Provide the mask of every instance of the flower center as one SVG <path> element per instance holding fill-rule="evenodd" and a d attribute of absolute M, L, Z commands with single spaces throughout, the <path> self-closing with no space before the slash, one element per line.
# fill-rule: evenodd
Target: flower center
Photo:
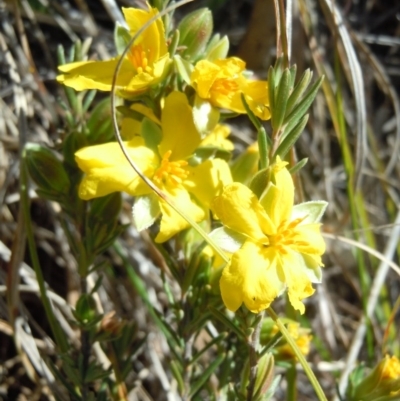
<path fill-rule="evenodd" d="M 212 90 L 219 93 L 224 94 L 222 95 L 232 96 L 234 92 L 238 91 L 239 87 L 237 83 L 234 80 L 226 78 L 218 78 L 220 79 L 216 79 L 212 86 Z"/>
<path fill-rule="evenodd" d="M 136 45 L 131 47 L 130 51 L 127 53 L 127 57 L 134 67 L 138 74 L 146 72 L 151 74 L 153 70 L 149 65 L 150 51 L 149 49 L 145 50 L 143 49 L 142 45 Z"/>
<path fill-rule="evenodd" d="M 299 218 L 289 222 L 283 222 L 278 229 L 277 234 L 271 236 L 267 236 L 268 240 L 265 245 L 274 247 L 276 251 L 284 254 L 288 252 L 288 248 L 292 248 L 301 245 L 306 245 L 307 243 L 298 239 L 295 229 L 305 218 Z"/>
<path fill-rule="evenodd" d="M 164 154 L 162 158 L 160 167 L 156 171 L 153 177 L 154 182 L 159 186 L 168 186 L 174 188 L 179 187 L 182 183 L 184 179 L 188 176 L 189 172 L 184 168 L 187 166 L 188 162 L 184 160 L 176 161 L 169 161 L 172 151 L 170 150 Z"/>

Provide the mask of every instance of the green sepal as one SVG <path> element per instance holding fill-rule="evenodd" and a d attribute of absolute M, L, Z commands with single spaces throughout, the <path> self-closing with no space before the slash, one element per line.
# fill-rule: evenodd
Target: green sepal
<path fill-rule="evenodd" d="M 196 94 L 192 110 L 193 114 L 194 123 L 202 139 L 208 134 L 212 132 L 218 123 L 220 116 L 220 112 L 218 108 L 213 106 L 206 100 L 202 99 Z"/>
<path fill-rule="evenodd" d="M 114 30 L 114 42 L 116 50 L 118 55 L 121 55 L 125 50 L 125 49 L 130 42 L 132 38 L 132 37 L 128 29 L 121 25 L 117 22 L 117 23 Z"/>
<path fill-rule="evenodd" d="M 212 37 L 205 51 L 204 55 L 204 59 L 211 61 L 214 61 L 220 59 L 224 59 L 227 57 L 229 50 L 229 46 L 230 46 L 228 37 L 225 34 L 221 39 L 219 34 L 217 34 Z"/>
<path fill-rule="evenodd" d="M 270 181 L 270 168 L 259 170 L 256 174 L 252 179 L 249 185 L 249 187 L 252 191 L 257 197 L 258 198 L 260 198 L 263 193 L 266 189 L 267 188 Z"/>
<path fill-rule="evenodd" d="M 319 200 L 321 201 L 310 201 L 295 205 L 292 210 L 292 218 L 295 219 L 299 218 L 303 219 L 301 224 L 309 224 L 318 223 L 321 219 L 328 205 L 326 201 Z"/>
<path fill-rule="evenodd" d="M 162 139 L 162 128 L 153 121 L 146 117 L 144 117 L 141 124 L 141 131 L 140 133 L 145 142 L 145 145 L 156 152 L 158 152 L 158 146 Z"/>
<path fill-rule="evenodd" d="M 230 253 L 234 253 L 242 246 L 246 239 L 247 238 L 243 235 L 226 227 L 221 227 L 212 231 L 209 235 L 216 244 L 223 250 Z"/>
<path fill-rule="evenodd" d="M 134 223 L 138 231 L 146 229 L 152 225 L 160 214 L 161 213 L 158 200 L 156 195 L 152 194 L 137 197 L 132 210 Z"/>
<path fill-rule="evenodd" d="M 211 146 L 206 146 L 197 148 L 192 156 L 188 160 L 189 165 L 196 166 L 202 163 L 207 160 L 217 158 L 222 159 L 226 161 L 229 161 L 231 157 L 231 152 L 227 150 L 222 148 L 217 147 Z"/>
<path fill-rule="evenodd" d="M 168 52 L 170 56 L 171 57 L 175 56 L 176 51 L 179 44 L 180 37 L 180 33 L 178 29 L 175 29 L 171 37 L 169 46 L 168 47 Z"/>
<path fill-rule="evenodd" d="M 232 177 L 234 182 L 239 182 L 247 185 L 252 178 L 254 172 L 256 172 L 259 159 L 259 151 L 248 148 L 245 152 L 241 153 L 231 164 L 231 169 Z"/>
<path fill-rule="evenodd" d="M 187 85 L 191 85 L 191 80 L 190 78 L 192 73 L 194 69 L 193 65 L 188 61 L 184 59 L 180 56 L 178 55 L 174 55 L 173 60 L 176 70 L 177 70 L 180 77 Z"/>

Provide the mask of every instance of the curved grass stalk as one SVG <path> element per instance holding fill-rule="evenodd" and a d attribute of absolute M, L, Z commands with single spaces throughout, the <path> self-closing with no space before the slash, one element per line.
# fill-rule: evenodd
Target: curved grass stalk
<path fill-rule="evenodd" d="M 198 233 L 214 250 L 225 262 L 229 262 L 229 258 L 222 250 L 209 236 L 200 226 L 174 204 L 173 200 L 162 191 L 150 180 L 142 173 L 134 161 L 130 157 L 124 146 L 117 122 L 115 110 L 115 103 L 116 81 L 123 59 L 139 35 L 144 31 L 155 21 L 169 12 L 194 0 L 183 0 L 167 8 L 152 18 L 142 27 L 138 31 L 132 38 L 125 48 L 120 57 L 113 76 L 111 95 L 111 102 L 112 120 L 115 136 L 126 159 L 134 170 L 140 177 L 158 197 L 164 201 L 193 227 Z M 318 396 L 320 401 L 327 401 L 327 400 L 316 378 L 297 345 L 290 335 L 283 323 L 279 318 L 271 307 L 266 309 L 278 326 L 283 336 L 291 347 L 298 358 L 311 382 Z M 287 47 L 287 42 L 284 46 Z"/>

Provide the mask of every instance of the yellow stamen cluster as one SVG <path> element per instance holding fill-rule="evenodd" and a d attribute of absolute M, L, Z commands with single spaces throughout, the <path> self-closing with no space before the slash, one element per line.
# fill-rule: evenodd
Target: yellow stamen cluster
<path fill-rule="evenodd" d="M 149 66 L 149 56 L 148 54 L 149 50 L 147 50 L 147 52 L 143 49 L 142 45 L 134 45 L 136 46 L 132 46 L 132 47 L 128 53 L 128 58 L 136 70 L 138 74 L 140 74 L 144 72 L 146 72 L 150 74 L 152 73 L 152 67 Z"/>
<path fill-rule="evenodd" d="M 232 96 L 239 88 L 238 84 L 232 79 L 222 78 L 220 78 L 215 81 L 212 87 L 212 90 L 227 96 Z"/>
<path fill-rule="evenodd" d="M 172 151 L 168 150 L 163 156 L 160 167 L 156 171 L 153 177 L 154 182 L 158 185 L 164 186 L 168 186 L 177 187 L 181 185 L 183 181 L 189 174 L 184 167 L 187 166 L 188 162 L 184 160 L 174 161 L 169 161 Z"/>

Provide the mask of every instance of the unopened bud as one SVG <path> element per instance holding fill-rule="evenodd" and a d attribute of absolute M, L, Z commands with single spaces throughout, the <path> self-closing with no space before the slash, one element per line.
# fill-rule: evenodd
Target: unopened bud
<path fill-rule="evenodd" d="M 111 311 L 105 315 L 104 316 L 100 323 L 100 331 L 105 332 L 114 336 L 117 336 L 120 332 L 125 324 L 125 322 L 115 316 L 116 312 L 115 311 Z"/>
<path fill-rule="evenodd" d="M 45 147 L 37 144 L 27 144 L 25 148 L 25 156 L 28 169 L 30 175 L 33 180 L 42 191 L 54 193 L 67 193 L 70 186 L 70 182 L 68 177 L 61 162 L 52 151 Z"/>
<path fill-rule="evenodd" d="M 274 358 L 272 353 L 268 353 L 259 360 L 256 378 L 255 386 L 254 391 L 255 389 L 255 399 L 267 393 L 270 388 L 273 381 L 274 375 Z"/>
<path fill-rule="evenodd" d="M 195 60 L 199 59 L 202 55 L 206 47 L 212 33 L 213 27 L 213 23 L 211 11 L 206 8 L 202 8 L 189 14 L 183 18 L 178 27 L 180 33 L 179 46 L 184 46 L 185 48 L 182 54 L 185 59 Z"/>
<path fill-rule="evenodd" d="M 379 400 L 396 399 L 392 397 L 396 395 L 400 396 L 400 362 L 398 358 L 394 356 L 390 357 L 387 354 L 372 371 L 368 376 L 355 385 L 353 392 L 349 398 L 353 401 L 373 401 L 379 399 Z"/>

